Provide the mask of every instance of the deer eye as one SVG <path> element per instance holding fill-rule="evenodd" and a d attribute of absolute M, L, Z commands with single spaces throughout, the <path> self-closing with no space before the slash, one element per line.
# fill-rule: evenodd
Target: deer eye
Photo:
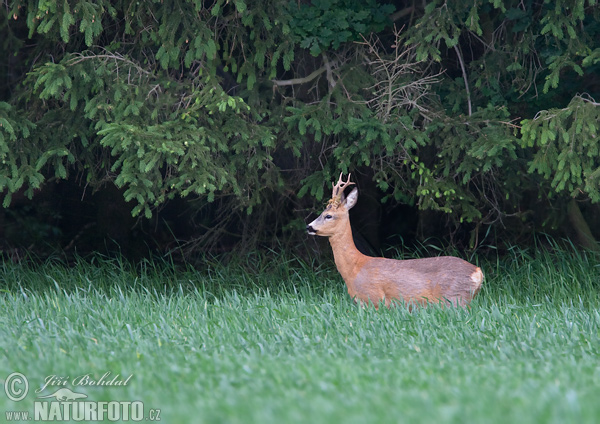
<path fill-rule="evenodd" d="M 326 221 L 327 220 L 334 218 L 331 216 L 333 215 L 328 214 L 325 216 Z"/>

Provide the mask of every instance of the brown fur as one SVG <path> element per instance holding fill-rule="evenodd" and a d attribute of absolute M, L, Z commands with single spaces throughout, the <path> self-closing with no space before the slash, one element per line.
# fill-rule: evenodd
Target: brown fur
<path fill-rule="evenodd" d="M 457 257 L 438 257 L 408 260 L 399 260 L 369 257 L 358 251 L 353 241 L 348 211 L 356 203 L 357 192 L 355 188 L 347 198 L 343 198 L 338 205 L 330 204 L 319 217 L 307 226 L 309 233 L 328 237 L 333 250 L 336 266 L 347 286 L 349 295 L 362 303 L 372 303 L 377 307 L 380 301 L 389 307 L 394 299 L 400 300 L 410 304 L 415 303 L 422 304 L 443 302 L 456 306 L 466 306 L 480 289 L 483 279 L 483 274 L 481 269 Z"/>

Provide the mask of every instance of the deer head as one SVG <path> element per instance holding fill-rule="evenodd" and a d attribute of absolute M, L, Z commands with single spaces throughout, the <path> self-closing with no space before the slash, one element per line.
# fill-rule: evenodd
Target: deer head
<path fill-rule="evenodd" d="M 350 182 L 350 173 L 346 182 L 343 181 L 341 173 L 337 184 L 333 184 L 332 196 L 327 206 L 320 216 L 307 226 L 308 234 L 329 237 L 339 233 L 343 232 L 349 220 L 349 216 L 348 212 L 356 203 L 358 196 L 358 191 L 355 187 L 348 196 L 344 196 L 344 188 L 355 183 Z"/>

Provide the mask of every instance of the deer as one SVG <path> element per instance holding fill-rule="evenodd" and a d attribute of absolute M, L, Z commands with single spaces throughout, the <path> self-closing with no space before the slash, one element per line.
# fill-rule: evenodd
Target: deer
<path fill-rule="evenodd" d="M 350 224 L 349 211 L 356 203 L 358 198 L 358 191 L 356 187 L 346 196 L 343 189 L 355 183 L 350 182 L 350 175 L 345 182 L 341 173 L 337 184 L 333 183 L 332 197 L 319 217 L 306 226 L 309 235 L 328 237 L 333 253 L 336 266 L 346 284 L 349 295 L 363 306 L 371 304 L 378 308 L 381 302 L 388 308 L 395 303 L 405 303 L 410 308 L 416 305 L 424 306 L 434 303 L 445 305 L 466 307 L 480 290 L 484 276 L 480 268 L 458 257 L 447 256 L 402 260 L 368 256 L 360 252 L 355 245 Z"/>

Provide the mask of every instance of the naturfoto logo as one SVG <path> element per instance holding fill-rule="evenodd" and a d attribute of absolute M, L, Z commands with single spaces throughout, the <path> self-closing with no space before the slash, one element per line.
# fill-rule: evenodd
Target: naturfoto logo
<path fill-rule="evenodd" d="M 87 394 L 79 393 L 74 392 L 67 388 L 62 388 L 51 394 L 44 396 L 38 396 L 38 399 L 54 398 L 58 401 L 71 401 L 84 398 L 87 398 Z"/>
<path fill-rule="evenodd" d="M 88 394 L 80 392 L 85 387 L 94 387 L 127 386 L 133 375 L 126 377 L 106 371 L 101 377 L 96 377 L 89 373 L 80 375 L 73 378 L 67 376 L 49 375 L 44 378 L 44 383 L 34 392 L 38 394 L 33 402 L 33 411 L 24 409 L 5 411 L 5 421 L 81 421 L 85 422 L 104 421 L 160 421 L 160 409 L 146 409 L 142 401 L 96 401 L 88 398 Z M 20 402 L 26 398 L 29 390 L 29 383 L 27 378 L 23 373 L 13 372 L 4 380 L 4 391 L 9 400 L 16 402 Z M 94 389 L 84 390 L 90 393 Z"/>

